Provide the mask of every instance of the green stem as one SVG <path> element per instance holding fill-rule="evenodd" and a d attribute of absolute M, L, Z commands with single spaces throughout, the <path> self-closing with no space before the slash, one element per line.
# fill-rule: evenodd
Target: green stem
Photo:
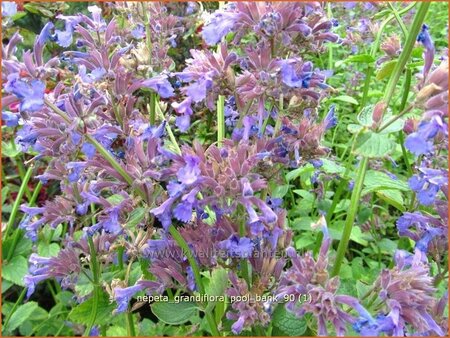
<path fill-rule="evenodd" d="M 128 311 L 127 314 L 126 319 L 127 317 L 127 330 L 128 336 L 136 336 L 136 332 L 133 320 L 133 317 L 131 311 Z"/>
<path fill-rule="evenodd" d="M 408 33 L 407 29 L 400 16 L 397 10 L 396 10 L 391 2 L 387 2 L 391 10 L 394 15 L 396 20 L 400 26 L 401 29 L 404 36 L 406 37 Z"/>
<path fill-rule="evenodd" d="M 223 95 L 219 95 L 217 103 L 217 135 L 218 147 L 222 147 L 222 142 L 224 138 L 225 134 L 225 125 L 224 108 L 224 104 L 225 100 Z"/>
<path fill-rule="evenodd" d="M 3 236 L 6 239 L 10 231 L 13 226 L 24 194 L 26 189 L 28 189 L 28 183 L 31 177 L 34 166 L 32 164 L 27 170 L 27 172 L 26 172 L 15 201 L 14 202 L 9 220 L 7 224 L 6 229 Z"/>
<path fill-rule="evenodd" d="M 165 128 L 171 142 L 177 153 L 177 154 L 181 154 L 181 150 L 175 137 L 167 120 L 166 123 Z M 158 103 L 156 103 L 156 112 L 159 118 L 164 121 L 165 119 L 164 115 Z"/>
<path fill-rule="evenodd" d="M 344 258 L 346 252 L 350 237 L 353 225 L 360 202 L 361 193 L 363 186 L 365 175 L 368 165 L 369 159 L 365 156 L 361 161 L 357 174 L 357 180 L 353 189 L 350 204 L 348 215 L 345 223 L 343 232 L 341 240 L 338 247 L 335 263 L 331 275 L 333 277 L 339 274 L 340 268 Z"/>
<path fill-rule="evenodd" d="M 383 99 L 383 101 L 387 103 L 391 102 L 391 100 L 394 94 L 396 86 L 400 78 L 402 72 L 406 64 L 409 59 L 418 35 L 421 29 L 424 20 L 430 5 L 430 2 L 421 2 L 418 9 L 413 22 L 409 30 L 409 34 L 407 38 L 404 46 L 398 61 L 396 64 L 392 74 L 387 85 Z"/>
<path fill-rule="evenodd" d="M 156 93 L 153 93 L 153 91 L 150 95 L 150 124 L 153 125 L 155 124 L 156 116 Z"/>
<path fill-rule="evenodd" d="M 19 296 L 19 297 L 15 303 L 14 304 L 12 308 L 9 312 L 3 325 L 2 326 L 3 328 L 7 328 L 8 326 L 8 324 L 12 316 L 15 312 L 18 306 L 23 300 L 26 294 L 27 289 L 25 288 L 24 288 Z"/>
<path fill-rule="evenodd" d="M 193 272 L 195 281 L 199 292 L 201 295 L 205 294 L 205 290 L 202 281 L 199 268 L 196 261 L 194 256 L 187 243 L 176 228 L 172 224 L 169 228 L 169 231 L 173 238 L 177 243 L 180 248 L 182 249 L 188 260 Z M 221 336 L 217 328 L 212 312 L 205 312 L 205 315 L 211 330 L 213 336 Z"/>
<path fill-rule="evenodd" d="M 94 326 L 98 311 L 98 307 L 100 292 L 100 284 L 99 267 L 94 243 L 92 237 L 88 236 L 88 241 L 90 252 L 90 263 L 93 276 L 94 287 L 93 292 L 93 305 L 91 311 L 90 320 L 84 332 L 84 336 L 88 336 L 93 326 Z"/>
<path fill-rule="evenodd" d="M 15 251 L 15 249 L 20 238 L 20 231 L 16 230 L 14 234 L 13 242 L 8 252 L 6 260 L 9 261 L 12 257 Z M 42 183 L 43 182 L 39 181 L 34 190 L 30 200 L 28 204 L 30 207 L 34 205 L 35 202 L 42 187 Z M 22 220 L 26 217 L 24 216 L 23 215 Z"/>

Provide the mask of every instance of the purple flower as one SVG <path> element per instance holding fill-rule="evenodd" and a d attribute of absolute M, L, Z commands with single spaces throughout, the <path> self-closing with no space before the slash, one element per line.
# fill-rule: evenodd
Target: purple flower
<path fill-rule="evenodd" d="M 448 185 L 448 172 L 444 170 L 440 170 L 428 168 L 419 168 L 419 175 L 416 175 L 410 178 L 408 182 L 412 190 L 418 194 L 418 198 L 420 203 L 424 205 L 429 205 L 433 203 L 435 199 L 437 194 L 442 187 Z"/>
<path fill-rule="evenodd" d="M 187 155 L 184 157 L 186 165 L 178 171 L 177 176 L 178 180 L 182 183 L 186 185 L 190 185 L 196 182 L 200 174 L 200 171 L 199 166 L 200 160 L 197 156 Z"/>
<path fill-rule="evenodd" d="M 246 258 L 250 257 L 253 251 L 253 247 L 254 245 L 251 239 L 246 237 L 240 237 L 240 238 L 236 235 L 231 235 L 228 239 L 223 241 L 219 243 L 219 248 L 227 251 L 227 252 L 231 257 L 235 257 Z"/>
<path fill-rule="evenodd" d="M 166 75 L 159 75 L 150 79 L 142 81 L 141 84 L 142 87 L 146 87 L 152 89 L 156 92 L 163 98 L 168 98 L 173 96 L 174 95 L 174 91 Z"/>
<path fill-rule="evenodd" d="M 190 117 L 189 115 L 185 115 L 183 116 L 177 116 L 176 119 L 175 125 L 177 126 L 181 133 L 182 132 L 187 132 L 190 126 Z"/>
<path fill-rule="evenodd" d="M 329 111 L 324 119 L 325 129 L 326 130 L 330 129 L 336 126 L 338 122 L 338 120 L 335 114 L 335 105 L 331 105 Z"/>
<path fill-rule="evenodd" d="M 91 73 L 89 74 L 86 73 L 86 68 L 84 65 L 80 65 L 79 68 L 79 75 L 83 82 L 88 83 L 92 83 L 97 81 L 103 78 L 106 73 L 106 70 L 102 67 L 97 68 L 93 69 Z"/>
<path fill-rule="evenodd" d="M 6 122 L 6 126 L 11 127 L 15 127 L 18 125 L 19 119 L 20 118 L 19 114 L 15 114 L 11 112 L 7 111 L 3 111 L 2 114 L 2 121 L 5 122 Z"/>
<path fill-rule="evenodd" d="M 65 21 L 65 30 L 63 31 L 59 30 L 55 30 L 56 40 L 56 41 L 60 46 L 65 48 L 70 46 L 72 44 L 74 28 L 82 21 L 82 17 L 80 16 L 70 16 L 58 15 L 57 18 Z"/>
<path fill-rule="evenodd" d="M 88 159 L 93 159 L 94 156 L 96 152 L 96 149 L 94 145 L 90 143 L 86 142 L 82 144 L 81 151 L 86 155 Z"/>
<path fill-rule="evenodd" d="M 211 46 L 216 44 L 228 33 L 234 28 L 235 23 L 239 18 L 238 13 L 228 12 L 226 8 L 225 11 L 217 11 L 211 15 L 210 21 L 203 26 L 202 33 L 203 38 L 207 44 Z M 227 7 L 233 6 L 229 3 Z"/>
<path fill-rule="evenodd" d="M 69 182 L 73 183 L 78 181 L 81 175 L 81 174 L 86 167 L 87 164 L 84 162 L 69 162 L 68 164 L 67 162 L 66 168 L 70 170 L 70 172 L 68 176 Z"/>
<path fill-rule="evenodd" d="M 179 203 L 173 210 L 173 214 L 175 218 L 185 223 L 190 221 L 192 217 L 192 210 L 193 206 L 191 203 L 184 201 L 186 202 Z"/>
<path fill-rule="evenodd" d="M 114 294 L 114 298 L 118 305 L 117 309 L 113 311 L 116 313 L 122 313 L 126 311 L 128 307 L 128 304 L 132 297 L 137 293 L 141 291 L 145 288 L 143 284 L 137 284 L 135 285 L 130 287 L 124 288 L 117 287 L 113 289 Z"/>
<path fill-rule="evenodd" d="M 131 31 L 131 35 L 135 38 L 137 39 L 141 39 L 145 37 L 145 28 L 143 24 L 138 23 L 136 27 Z"/>
<path fill-rule="evenodd" d="M 443 133 L 445 136 L 447 133 L 447 126 L 440 116 L 435 115 L 429 121 L 425 120 L 421 122 L 416 132 L 409 134 L 405 142 L 406 148 L 417 156 L 424 154 L 428 154 L 433 152 L 434 148 L 433 144 L 432 139 L 434 139 L 438 133 Z"/>
<path fill-rule="evenodd" d="M 308 69 L 309 71 L 304 71 L 302 70 L 299 74 L 296 70 L 295 65 L 291 64 L 288 62 L 284 62 L 281 68 L 281 79 L 287 86 L 297 88 L 309 88 L 310 84 L 310 81 L 312 77 L 312 72 L 308 68 L 311 66 L 311 63 L 305 63 L 303 67 L 304 69 Z"/>
<path fill-rule="evenodd" d="M 44 93 L 46 88 L 44 83 L 38 80 L 34 80 L 27 82 L 19 78 L 19 74 L 14 73 L 8 76 L 8 81 L 5 87 L 5 91 L 12 93 L 18 97 L 21 101 L 20 106 L 20 111 L 29 111 L 33 112 L 42 109 L 44 105 Z"/>
<path fill-rule="evenodd" d="M 423 70 L 423 72 L 425 78 L 432 66 L 435 52 L 435 48 L 432 40 L 430 35 L 428 31 L 429 27 L 425 24 L 423 24 L 421 31 L 418 35 L 417 37 L 417 41 L 421 43 L 425 48 L 424 56 L 425 62 L 425 64 Z"/>

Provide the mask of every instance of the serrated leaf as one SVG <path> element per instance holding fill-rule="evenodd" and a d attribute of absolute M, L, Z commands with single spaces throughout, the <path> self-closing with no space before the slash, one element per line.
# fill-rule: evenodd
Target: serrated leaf
<path fill-rule="evenodd" d="M 382 80 L 387 77 L 391 75 L 398 61 L 396 60 L 390 60 L 392 61 L 385 62 L 377 73 L 376 78 L 376 79 L 381 81 Z"/>
<path fill-rule="evenodd" d="M 226 270 L 222 268 L 219 268 L 212 271 L 208 286 L 206 289 L 206 294 L 209 296 L 223 296 L 228 283 L 228 275 Z M 205 311 L 212 311 L 218 302 L 208 302 L 208 306 L 206 307 Z"/>
<path fill-rule="evenodd" d="M 366 105 L 357 116 L 357 119 L 360 124 L 361 125 L 367 127 L 371 127 L 373 123 L 373 113 L 374 105 Z"/>
<path fill-rule="evenodd" d="M 28 272 L 28 266 L 27 259 L 22 256 L 14 256 L 8 263 L 3 265 L 2 270 L 2 277 L 7 280 L 21 286 L 25 286 L 23 279 Z"/>
<path fill-rule="evenodd" d="M 331 174 L 341 174 L 341 175 L 345 173 L 345 168 L 334 161 L 332 161 L 328 159 L 322 158 L 321 160 L 323 164 L 322 165 L 320 168 L 322 170 L 326 173 Z"/>
<path fill-rule="evenodd" d="M 29 302 L 22 305 L 20 305 L 12 315 L 8 324 L 4 329 L 7 332 L 11 332 L 14 330 L 27 320 L 28 320 L 33 313 L 38 308 L 38 304 L 35 302 Z"/>
<path fill-rule="evenodd" d="M 100 292 L 98 299 L 97 316 L 96 314 L 95 323 L 98 325 L 105 325 L 109 323 L 115 306 L 114 304 L 110 304 L 108 295 L 104 292 Z M 94 298 L 89 298 L 88 300 L 73 308 L 68 317 L 73 322 L 85 325 L 89 324 L 91 317 L 92 313 L 92 309 L 94 302 Z"/>
<path fill-rule="evenodd" d="M 356 139 L 355 147 L 354 152 L 355 154 L 370 158 L 380 158 L 384 157 L 388 155 L 394 150 L 396 145 L 395 142 L 390 139 L 385 135 L 369 131 L 358 135 Z"/>
<path fill-rule="evenodd" d="M 404 206 L 404 200 L 402 195 L 400 191 L 398 190 L 381 190 L 376 192 L 377 196 L 381 199 L 403 212 L 406 210 Z"/>
<path fill-rule="evenodd" d="M 7 156 L 5 157 L 13 158 L 20 154 L 21 152 L 15 145 L 10 142 L 6 142 L 2 141 L 2 156 Z"/>
<path fill-rule="evenodd" d="M 300 336 L 304 334 L 307 328 L 307 324 L 304 317 L 300 318 L 296 317 L 295 315 L 291 313 L 286 310 L 284 305 L 280 304 L 275 309 L 272 317 L 272 321 L 273 325 L 289 336 Z"/>
<path fill-rule="evenodd" d="M 347 129 L 350 133 L 355 134 L 359 133 L 364 127 L 360 125 L 356 124 L 348 124 L 347 127 Z"/>
<path fill-rule="evenodd" d="M 354 98 L 350 96 L 346 95 L 342 95 L 333 98 L 332 101 L 339 101 L 352 104 L 357 105 L 359 104 L 357 100 Z"/>
<path fill-rule="evenodd" d="M 176 303 L 160 302 L 156 302 L 151 305 L 152 311 L 157 318 L 161 321 L 167 324 L 172 325 L 180 325 L 185 323 L 198 314 L 198 308 L 196 304 L 192 302 L 182 302 Z"/>
<path fill-rule="evenodd" d="M 370 192 L 382 190 L 391 189 L 405 191 L 409 191 L 409 186 L 404 182 L 400 180 L 396 180 L 392 178 L 388 175 L 386 173 L 374 170 L 369 170 L 366 174 L 364 181 L 364 188 L 362 191 L 362 196 Z"/>

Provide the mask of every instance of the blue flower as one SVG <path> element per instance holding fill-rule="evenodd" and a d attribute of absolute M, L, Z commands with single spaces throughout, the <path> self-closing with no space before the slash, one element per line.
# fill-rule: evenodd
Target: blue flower
<path fill-rule="evenodd" d="M 34 292 L 38 283 L 44 280 L 49 278 L 49 274 L 44 274 L 40 275 L 34 275 L 36 276 L 29 275 L 25 275 L 23 279 L 26 289 L 27 287 L 27 292 L 26 296 L 27 300 Z"/>
<path fill-rule="evenodd" d="M 174 95 L 174 91 L 166 75 L 159 75 L 150 79 L 144 80 L 141 84 L 142 87 L 146 87 L 152 89 L 156 92 L 163 98 L 168 98 L 173 96 Z"/>
<path fill-rule="evenodd" d="M 106 70 L 102 67 L 95 68 L 90 74 L 86 74 L 86 68 L 83 64 L 79 66 L 79 71 L 78 73 L 82 81 L 86 83 L 92 83 L 97 81 L 103 78 L 106 73 Z"/>
<path fill-rule="evenodd" d="M 428 30 L 429 30 L 429 28 L 425 23 L 424 25 L 423 23 L 422 28 L 417 37 L 417 41 L 421 43 L 427 49 L 434 49 L 434 45 L 432 41 L 431 37 Z"/>
<path fill-rule="evenodd" d="M 447 127 L 443 121 L 438 116 L 434 116 L 430 121 L 422 121 L 418 127 L 417 131 L 413 133 L 408 136 L 405 142 L 405 147 L 417 156 L 424 154 L 430 154 L 434 149 L 432 139 L 440 132 L 447 133 Z"/>
<path fill-rule="evenodd" d="M 171 207 L 174 202 L 175 199 L 171 197 L 171 198 L 168 199 L 158 207 L 151 209 L 150 212 L 151 213 L 158 218 L 164 228 L 166 231 L 171 224 Z"/>
<path fill-rule="evenodd" d="M 231 235 L 228 239 L 223 241 L 219 243 L 219 248 L 227 251 L 227 252 L 231 257 L 235 257 L 246 258 L 250 257 L 253 251 L 253 247 L 254 245 L 251 239 L 246 237 L 242 237 L 240 238 L 236 235 Z"/>
<path fill-rule="evenodd" d="M 3 122 L 5 122 L 7 127 L 16 127 L 18 124 L 20 116 L 11 112 L 7 111 L 3 111 L 2 114 L 2 118 Z"/>
<path fill-rule="evenodd" d="M 180 169 L 179 170 L 177 174 L 177 177 L 180 182 L 187 185 L 190 185 L 196 182 L 200 174 L 200 170 L 199 165 L 200 161 L 199 157 L 191 155 L 186 155 L 185 158 L 186 165 Z"/>
<path fill-rule="evenodd" d="M 145 29 L 143 24 L 138 23 L 136 27 L 131 31 L 131 35 L 135 38 L 137 39 L 141 39 L 145 37 Z"/>
<path fill-rule="evenodd" d="M 223 12 L 216 11 L 212 16 L 209 22 L 204 26 L 202 30 L 202 34 L 203 38 L 207 44 L 211 46 L 216 44 L 228 33 L 232 30 L 238 18 L 237 14 L 221 11 Z"/>
<path fill-rule="evenodd" d="M 176 119 L 175 124 L 182 133 L 187 132 L 190 126 L 190 116 L 188 115 L 184 115 L 182 116 L 177 116 Z"/>
<path fill-rule="evenodd" d="M 200 102 L 205 99 L 207 92 L 207 91 L 212 85 L 212 80 L 205 78 L 207 77 L 203 77 L 198 80 L 190 85 L 186 88 L 186 94 L 190 97 L 192 101 L 197 102 L 195 103 Z"/>
<path fill-rule="evenodd" d="M 94 156 L 96 152 L 96 150 L 95 146 L 90 143 L 86 142 L 85 144 L 84 142 L 81 148 L 81 151 L 86 155 L 88 159 L 92 159 Z"/>
<path fill-rule="evenodd" d="M 48 22 L 43 28 L 40 33 L 37 40 L 37 43 L 42 46 L 50 39 L 52 38 L 52 34 L 51 32 L 54 27 L 54 25 L 52 22 Z"/>
<path fill-rule="evenodd" d="M 15 142 L 19 147 L 22 152 L 26 152 L 30 147 L 34 146 L 36 142 L 38 137 L 38 133 L 32 129 L 34 128 L 27 124 L 22 127 L 23 128 L 18 131 L 16 137 Z"/>
<path fill-rule="evenodd" d="M 66 168 L 71 171 L 70 172 L 68 176 L 69 182 L 73 183 L 78 181 L 81 175 L 81 174 L 86 166 L 86 163 L 84 162 L 69 162 L 68 164 L 67 162 Z"/>
<path fill-rule="evenodd" d="M 193 206 L 191 203 L 187 202 L 182 202 L 177 205 L 173 210 L 173 214 L 175 218 L 185 223 L 190 221 L 192 217 L 192 210 Z"/>
<path fill-rule="evenodd" d="M 72 44 L 74 28 L 82 21 L 82 17 L 80 16 L 70 16 L 58 15 L 57 18 L 65 21 L 65 29 L 64 31 L 58 30 L 55 31 L 56 42 L 62 47 L 68 47 Z"/>
<path fill-rule="evenodd" d="M 293 65 L 288 62 L 284 62 L 281 68 L 281 78 L 283 83 L 290 87 L 297 88 L 308 88 L 312 77 L 312 71 L 305 72 L 300 73 L 302 74 L 297 74 L 296 70 L 294 65 Z M 304 69 L 305 67 L 307 64 L 305 64 Z"/>
<path fill-rule="evenodd" d="M 419 168 L 419 175 L 416 175 L 410 178 L 408 182 L 411 189 L 418 194 L 418 198 L 420 203 L 424 205 L 429 205 L 433 203 L 435 199 L 437 194 L 443 185 L 448 184 L 448 175 L 446 171 L 439 170 L 435 169 L 423 168 Z"/>
<path fill-rule="evenodd" d="M 191 291 L 195 291 L 197 290 L 197 286 L 196 285 L 193 271 L 191 266 L 189 266 L 186 268 L 187 274 L 188 287 Z"/>
<path fill-rule="evenodd" d="M 125 288 L 114 288 L 113 293 L 114 291 L 114 298 L 118 305 L 117 309 L 113 312 L 117 313 L 121 313 L 126 311 L 128 307 L 128 304 L 132 297 L 137 293 L 143 290 L 144 286 L 140 284 L 137 284 L 137 285 Z"/>
<path fill-rule="evenodd" d="M 18 97 L 21 101 L 20 106 L 20 111 L 29 111 L 33 112 L 42 109 L 44 105 L 45 84 L 38 80 L 34 80 L 27 82 L 21 79 L 20 78 L 18 73 L 14 73 L 8 76 L 8 81 L 5 87 L 5 91 L 12 93 Z"/>
<path fill-rule="evenodd" d="M 324 120 L 325 127 L 325 131 L 326 130 L 330 129 L 336 126 L 338 122 L 337 118 L 335 114 L 335 105 L 331 105 L 330 108 L 330 109 L 326 116 Z"/>

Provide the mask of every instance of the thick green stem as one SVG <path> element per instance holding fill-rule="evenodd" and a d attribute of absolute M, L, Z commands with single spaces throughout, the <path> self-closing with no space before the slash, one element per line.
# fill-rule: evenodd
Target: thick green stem
<path fill-rule="evenodd" d="M 217 103 L 217 136 L 218 146 L 220 147 L 222 146 L 222 142 L 224 138 L 225 134 L 225 125 L 224 108 L 224 104 L 225 100 L 223 95 L 219 95 Z"/>
<path fill-rule="evenodd" d="M 24 194 L 26 189 L 28 189 L 28 183 L 31 177 L 32 173 L 34 167 L 31 165 L 27 170 L 27 172 L 26 172 L 15 201 L 14 202 L 9 220 L 7 224 L 6 229 L 2 237 L 6 239 L 10 231 L 13 226 Z"/>
<path fill-rule="evenodd" d="M 409 59 L 418 35 L 421 29 L 424 20 L 430 5 L 430 2 L 421 2 L 418 9 L 413 22 L 409 30 L 409 34 L 407 38 L 401 54 L 387 85 L 383 99 L 384 102 L 389 103 L 394 95 L 395 89 L 402 72 L 406 64 Z"/>
<path fill-rule="evenodd" d="M 188 260 L 193 272 L 195 281 L 199 292 L 201 295 L 205 295 L 205 290 L 202 281 L 199 268 L 194 256 L 187 243 L 176 228 L 172 224 L 169 228 L 169 231 L 175 241 L 177 242 L 178 246 L 182 249 Z M 221 336 L 217 328 L 212 312 L 204 312 L 213 335 L 214 336 Z"/>
<path fill-rule="evenodd" d="M 127 320 L 127 332 L 128 336 L 136 336 L 136 332 L 133 320 L 133 317 L 131 311 L 128 311 L 126 316 Z"/>
<path fill-rule="evenodd" d="M 94 287 L 93 292 L 93 303 L 89 323 L 86 327 L 84 334 L 84 336 L 88 336 L 93 326 L 94 326 L 98 311 L 98 307 L 100 292 L 100 275 L 98 261 L 94 243 L 92 237 L 88 236 L 88 241 L 90 252 L 90 263 L 93 276 Z"/>
<path fill-rule="evenodd" d="M 357 180 L 354 187 L 351 198 L 350 205 L 341 240 L 339 244 L 336 257 L 335 264 L 332 271 L 331 276 L 335 276 L 339 274 L 340 268 L 344 259 L 356 215 L 360 202 L 361 193 L 363 186 L 365 175 L 368 165 L 369 160 L 366 156 L 361 161 L 357 174 Z"/>

